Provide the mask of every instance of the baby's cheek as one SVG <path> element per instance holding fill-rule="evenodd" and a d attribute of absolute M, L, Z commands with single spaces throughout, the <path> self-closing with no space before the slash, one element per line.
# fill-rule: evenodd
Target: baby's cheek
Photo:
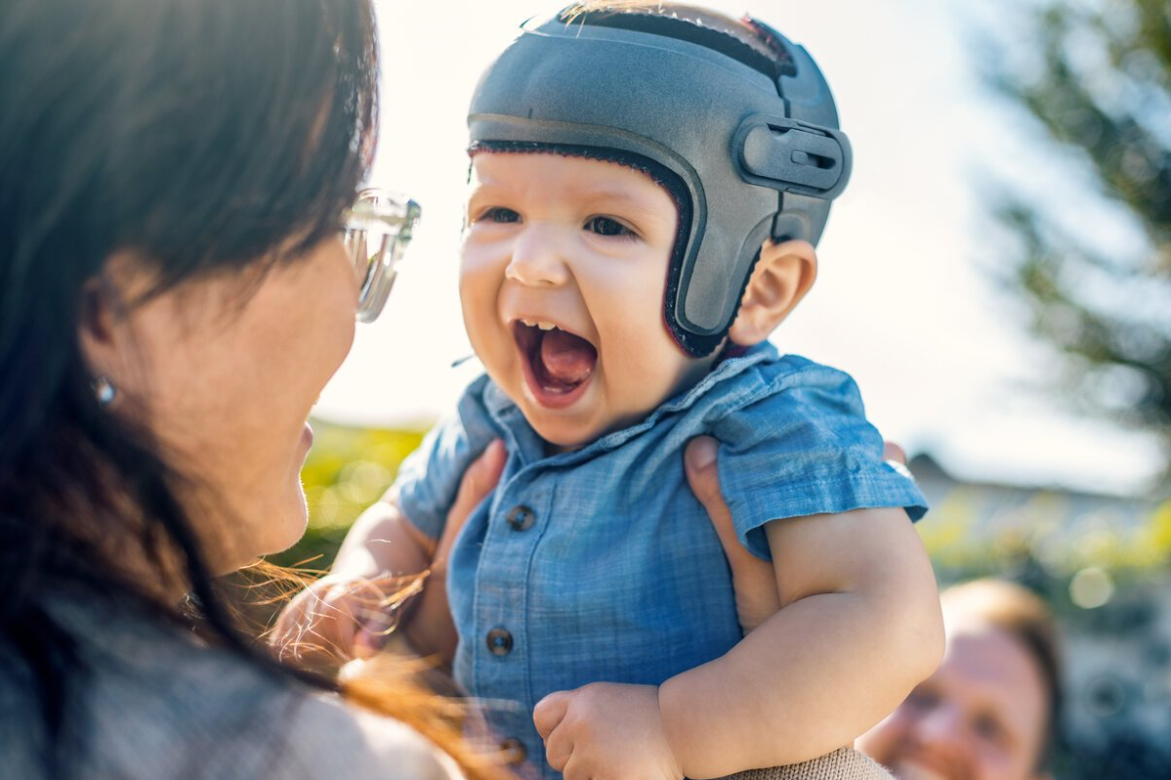
<path fill-rule="evenodd" d="M 498 277 L 502 280 L 507 262 L 507 256 L 499 242 L 490 241 L 474 236 L 469 236 L 461 246 L 459 256 L 459 277 L 462 290 L 466 280 L 473 279 L 485 280 L 490 277 Z"/>
<path fill-rule="evenodd" d="M 463 256 L 459 265 L 458 280 L 461 299 L 467 299 L 469 295 L 474 294 L 477 288 L 482 286 L 488 274 L 486 264 L 475 259 Z"/>
<path fill-rule="evenodd" d="M 503 278 L 502 273 L 496 271 L 489 259 L 482 256 L 464 255 L 461 259 L 459 274 L 459 292 L 465 320 L 471 328 L 481 319 L 492 315 L 496 305 L 496 293 Z"/>
<path fill-rule="evenodd" d="M 673 354 L 678 351 L 673 342 L 657 338 L 647 338 L 648 334 L 627 333 L 624 338 L 616 341 L 621 353 L 617 360 L 608 361 L 607 373 L 611 375 L 611 387 L 615 401 L 619 402 L 626 412 L 650 412 L 669 397 L 678 379 L 682 355 Z"/>

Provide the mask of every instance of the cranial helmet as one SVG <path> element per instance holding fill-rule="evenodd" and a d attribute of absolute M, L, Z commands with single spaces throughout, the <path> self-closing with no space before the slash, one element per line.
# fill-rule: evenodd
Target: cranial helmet
<path fill-rule="evenodd" d="M 665 323 L 682 349 L 696 358 L 711 354 L 727 335 L 764 240 L 804 239 L 816 245 L 828 217 L 831 201 L 844 190 L 851 169 L 851 152 L 826 81 L 807 52 L 757 20 L 745 19 L 772 56 L 697 19 L 687 7 L 653 9 L 560 14 L 539 25 L 530 24 L 484 73 L 473 95 L 468 118 L 472 149 L 558 152 L 621 162 L 647 171 L 671 191 L 679 207 L 679 232 L 669 271 L 664 304 Z"/>

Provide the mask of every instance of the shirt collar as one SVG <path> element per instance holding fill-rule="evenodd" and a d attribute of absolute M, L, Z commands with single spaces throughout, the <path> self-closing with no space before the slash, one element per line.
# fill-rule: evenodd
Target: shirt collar
<path fill-rule="evenodd" d="M 776 360 L 779 356 L 775 347 L 768 341 L 726 356 L 698 383 L 661 404 L 641 422 L 610 433 L 580 449 L 547 457 L 547 465 L 571 465 L 622 445 L 656 425 L 664 416 L 686 412 L 715 387 L 726 380 L 765 360 Z M 488 413 L 509 439 L 510 451 L 515 452 L 527 464 L 546 459 L 544 442 L 531 427 L 518 408 L 494 382 L 488 381 L 483 394 L 484 403 Z"/>

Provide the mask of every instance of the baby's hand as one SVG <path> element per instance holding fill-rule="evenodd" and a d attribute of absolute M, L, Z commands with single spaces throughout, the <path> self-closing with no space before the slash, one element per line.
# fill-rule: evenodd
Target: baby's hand
<path fill-rule="evenodd" d="M 658 703 L 658 690 L 656 686 L 607 683 L 594 683 L 575 690 L 550 694 L 538 703 L 534 712 L 535 725 L 545 743 L 547 760 L 553 769 L 563 773 L 565 780 L 680 780 L 683 776 L 664 734 Z"/>
<path fill-rule="evenodd" d="M 280 659 L 305 668 L 330 671 L 353 659 L 367 658 L 380 648 L 395 624 L 403 602 L 421 589 L 424 577 L 419 575 L 405 577 L 385 575 L 369 578 L 329 575 L 315 582 L 291 600 L 280 615 L 269 639 Z"/>

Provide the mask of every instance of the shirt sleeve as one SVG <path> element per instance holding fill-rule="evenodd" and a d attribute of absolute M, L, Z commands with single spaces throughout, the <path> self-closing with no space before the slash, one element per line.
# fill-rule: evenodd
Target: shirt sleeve
<path fill-rule="evenodd" d="M 927 503 L 915 484 L 882 461 L 883 439 L 877 430 L 867 422 L 858 388 L 848 375 L 827 367 L 811 364 L 771 380 L 768 392 L 741 408 L 728 413 L 713 426 L 712 433 L 720 442 L 717 462 L 721 489 L 729 507 L 740 540 L 757 557 L 771 559 L 763 526 L 772 520 L 820 514 L 835 514 L 863 508 L 902 507 L 914 522 L 926 513 Z"/>
<path fill-rule="evenodd" d="M 471 384 L 459 402 L 456 414 L 438 424 L 426 436 L 418 449 L 402 462 L 392 490 L 400 509 L 410 522 L 426 535 L 436 540 L 442 532 L 448 511 L 454 502 L 463 474 L 493 439 L 499 436 L 483 403 L 483 390 L 488 379 L 482 377 Z"/>

